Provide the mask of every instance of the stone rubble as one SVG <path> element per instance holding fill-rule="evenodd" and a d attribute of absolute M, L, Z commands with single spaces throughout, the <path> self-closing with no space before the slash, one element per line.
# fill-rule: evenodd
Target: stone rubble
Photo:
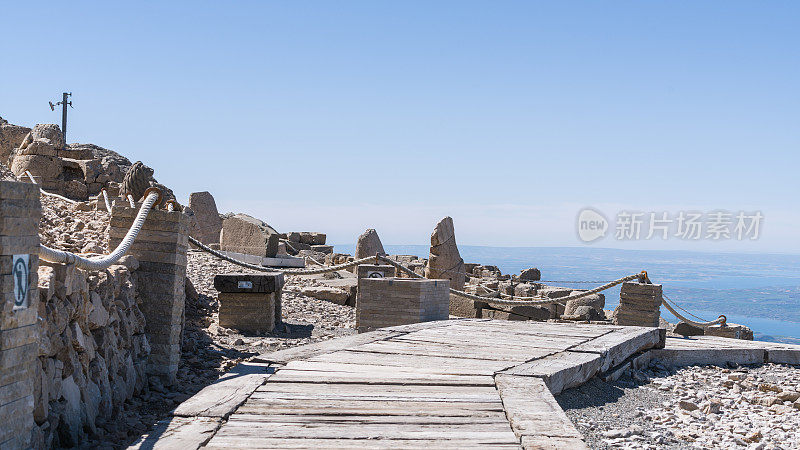
<path fill-rule="evenodd" d="M 593 448 L 647 448 L 651 449 L 716 448 L 769 449 L 799 449 L 800 443 L 800 367 L 774 364 L 725 368 L 710 366 L 698 366 L 670 369 L 653 360 L 647 369 L 626 373 L 627 377 L 610 384 L 595 380 L 583 386 L 566 392 L 559 397 L 559 402 Z"/>

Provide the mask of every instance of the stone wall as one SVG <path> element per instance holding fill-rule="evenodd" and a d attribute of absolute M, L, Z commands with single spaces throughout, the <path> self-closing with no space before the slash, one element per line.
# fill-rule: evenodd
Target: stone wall
<path fill-rule="evenodd" d="M 32 448 L 68 447 L 77 445 L 86 439 L 87 432 L 104 434 L 115 430 L 114 418 L 125 400 L 147 388 L 146 364 L 150 349 L 144 331 L 145 319 L 140 309 L 140 301 L 132 275 L 139 264 L 135 258 L 126 255 L 120 264 L 99 272 L 85 272 L 71 266 L 57 265 L 39 267 L 39 318 L 38 355 L 34 376 L 34 416 L 35 424 L 32 435 Z"/>

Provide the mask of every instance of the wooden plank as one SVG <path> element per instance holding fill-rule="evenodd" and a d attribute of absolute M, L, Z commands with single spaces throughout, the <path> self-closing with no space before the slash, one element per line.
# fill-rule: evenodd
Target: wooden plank
<path fill-rule="evenodd" d="M 454 439 L 449 440 L 427 439 L 365 439 L 361 440 L 355 439 L 302 439 L 280 438 L 222 438 L 218 441 L 213 441 L 203 450 L 229 450 L 233 448 L 245 448 L 257 450 L 290 449 L 339 449 L 344 448 L 357 449 L 361 448 L 368 449 L 472 449 L 499 448 L 520 448 L 520 443 L 509 443 L 505 440 L 498 440 L 482 438 L 469 440 L 465 439 L 460 440 Z"/>
<path fill-rule="evenodd" d="M 131 445 L 128 449 L 146 450 L 191 450 L 199 448 L 209 441 L 222 422 L 221 418 L 201 417 L 188 418 L 184 417 L 173 417 L 159 421 L 155 428 L 149 433 L 142 436 Z"/>
<path fill-rule="evenodd" d="M 268 382 L 258 388 L 256 392 L 273 392 L 306 394 L 310 393 L 329 394 L 340 394 L 344 396 L 353 395 L 378 395 L 382 394 L 393 395 L 402 395 L 406 394 L 440 396 L 466 397 L 471 395 L 478 396 L 493 396 L 499 399 L 495 386 L 482 386 L 472 387 L 437 385 L 381 385 L 359 384 L 331 384 L 323 383 L 314 385 L 306 383 L 274 383 Z"/>
<path fill-rule="evenodd" d="M 282 369 L 268 381 L 270 382 L 297 383 L 350 383 L 373 384 L 434 384 L 480 386 L 493 386 L 493 380 L 491 376 L 481 375 L 429 374 L 425 373 L 411 373 L 402 371 L 361 373 L 357 372 L 344 372 Z"/>
<path fill-rule="evenodd" d="M 227 438 L 246 438 L 251 437 L 259 439 L 269 438 L 354 439 L 435 439 L 440 440 L 487 439 L 509 443 L 519 442 L 508 424 L 487 424 L 477 427 L 472 424 L 436 424 L 432 425 L 418 424 L 346 424 L 340 425 L 327 423 L 295 424 L 285 424 L 273 422 L 260 422 L 248 420 L 241 415 L 231 417 L 224 427 L 220 429 L 212 440 L 212 444 L 219 445 Z"/>
<path fill-rule="evenodd" d="M 216 382 L 204 388 L 199 392 L 179 405 L 173 414 L 177 416 L 192 417 L 196 416 L 225 418 L 229 415 L 240 405 L 260 386 L 264 384 L 274 371 L 268 364 L 258 363 L 241 363 L 233 368 Z"/>
<path fill-rule="evenodd" d="M 471 424 L 475 425 L 488 424 L 508 424 L 505 414 L 499 413 L 491 416 L 420 416 L 398 415 L 306 415 L 280 414 L 254 414 L 248 415 L 247 420 L 258 422 L 269 422 L 288 423 L 300 425 L 309 423 L 347 424 L 359 424 L 363 423 L 378 424 L 425 424 L 432 425 L 437 424 L 441 425 L 452 424 Z"/>
<path fill-rule="evenodd" d="M 333 415 L 337 416 L 358 415 L 372 416 L 377 415 L 391 416 L 396 415 L 426 416 L 479 417 L 504 417 L 503 406 L 499 400 L 491 402 L 470 402 L 452 403 L 429 401 L 408 401 L 404 402 L 367 400 L 340 400 L 330 399 L 311 402 L 274 399 L 261 399 L 246 402 L 231 417 L 239 415 L 289 414 L 298 415 Z"/>
<path fill-rule="evenodd" d="M 377 365 L 399 367 L 419 367 L 434 368 L 439 373 L 453 373 L 490 374 L 509 367 L 515 363 L 504 361 L 498 361 L 464 358 L 452 358 L 433 356 L 426 356 L 402 354 L 390 354 L 371 352 L 356 352 L 346 350 L 318 356 L 308 361 L 347 364 Z"/>
<path fill-rule="evenodd" d="M 291 361 L 306 359 L 322 354 L 345 349 L 368 343 L 377 341 L 404 334 L 400 332 L 392 331 L 377 330 L 377 331 L 348 336 L 315 343 L 262 354 L 253 359 L 252 361 L 265 363 L 286 364 Z"/>
<path fill-rule="evenodd" d="M 510 375 L 531 376 L 542 378 L 545 383 L 553 394 L 557 394 L 564 390 L 584 383 L 599 372 L 602 361 L 601 355 L 593 353 L 569 352 L 560 352 L 544 358 L 525 363 L 503 372 Z"/>
<path fill-rule="evenodd" d="M 661 331 L 657 328 L 633 327 L 628 327 L 612 332 L 574 347 L 569 351 L 591 352 L 600 354 L 603 358 L 600 371 L 605 372 L 611 368 L 620 364 L 626 359 L 637 352 L 655 347 L 661 342 Z"/>
<path fill-rule="evenodd" d="M 497 388 L 511 426 L 516 435 L 521 438 L 525 436 L 544 436 L 582 439 L 581 435 L 559 405 L 542 379 L 534 377 L 518 376 L 498 374 L 496 378 Z"/>
<path fill-rule="evenodd" d="M 416 336 L 412 339 L 409 335 L 392 339 L 392 342 L 402 342 L 427 344 L 432 343 L 460 346 L 464 351 L 469 351 L 472 344 L 504 350 L 522 352 L 539 350 L 545 348 L 563 351 L 572 347 L 586 342 L 589 338 L 553 337 L 544 337 L 536 339 L 523 340 L 511 337 L 491 339 L 478 335 L 464 333 L 460 335 L 446 336 Z"/>
<path fill-rule="evenodd" d="M 457 359 L 468 358 L 501 361 L 522 362 L 535 358 L 539 358 L 562 350 L 560 349 L 552 349 L 532 348 L 521 350 L 514 348 L 499 348 L 495 346 L 485 346 L 471 342 L 468 349 L 461 345 L 393 340 L 389 341 L 381 341 L 368 344 L 351 349 L 351 351 L 365 351 L 389 354 L 401 354 L 427 356 L 437 356 Z"/>

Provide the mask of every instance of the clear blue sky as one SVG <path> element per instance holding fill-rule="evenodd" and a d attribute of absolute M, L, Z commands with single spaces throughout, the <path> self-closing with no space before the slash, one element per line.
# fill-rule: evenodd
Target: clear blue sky
<path fill-rule="evenodd" d="M 68 89 L 74 93 L 68 141 L 96 143 L 145 162 L 184 202 L 190 191 L 210 190 L 223 211 L 246 211 L 283 230 L 326 230 L 334 243 L 350 243 L 367 227 L 376 227 L 387 244 L 425 244 L 436 220 L 453 215 L 460 243 L 482 245 L 576 245 L 574 218 L 581 207 L 591 205 L 612 216 L 618 209 L 663 210 L 699 209 L 762 210 L 765 217 L 762 238 L 757 242 L 689 243 L 674 240 L 629 244 L 630 248 L 670 248 L 800 252 L 797 234 L 800 149 L 800 4 L 793 2 L 546 2 L 259 2 L 136 2 L 7 2 L 2 5 L 0 115 L 15 124 L 61 122 L 46 104 Z M 603 246 L 621 246 L 608 239 Z"/>

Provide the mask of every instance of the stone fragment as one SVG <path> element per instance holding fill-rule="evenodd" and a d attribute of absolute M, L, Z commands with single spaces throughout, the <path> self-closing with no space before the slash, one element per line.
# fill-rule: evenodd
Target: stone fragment
<path fill-rule="evenodd" d="M 56 148 L 62 148 L 65 146 L 64 137 L 59 126 L 55 124 L 37 124 L 31 131 L 31 137 L 34 141 L 38 139 L 45 139 Z"/>
<path fill-rule="evenodd" d="M 452 218 L 448 216 L 442 219 L 436 226 L 431 236 L 430 258 L 425 274 L 426 278 L 433 279 L 446 279 L 450 280 L 450 288 L 458 290 L 463 290 L 465 282 L 464 261 L 460 256 L 456 242 L 454 227 Z"/>
<path fill-rule="evenodd" d="M 194 213 L 195 220 L 190 224 L 190 235 L 206 245 L 220 242 L 220 231 L 222 230 L 223 222 L 218 212 L 214 197 L 207 191 L 191 193 L 189 197 L 188 206 Z"/>
<path fill-rule="evenodd" d="M 517 277 L 521 280 L 528 281 L 539 281 L 541 278 L 541 271 L 537 268 L 529 268 L 521 271 L 520 275 Z"/>
<path fill-rule="evenodd" d="M 310 297 L 331 302 L 340 305 L 345 305 L 349 298 L 349 293 L 341 289 L 337 288 L 324 286 L 322 287 L 315 287 L 306 287 L 301 290 L 301 294 Z"/>
<path fill-rule="evenodd" d="M 386 255 L 385 251 L 380 239 L 375 229 L 368 229 L 359 236 L 355 250 L 355 259 L 360 259 L 365 257 L 374 256 L 377 254 Z"/>
<path fill-rule="evenodd" d="M 674 328 L 673 332 L 680 335 L 685 336 L 700 336 L 704 334 L 704 332 L 702 328 L 691 325 L 685 322 L 681 321 Z"/>
<path fill-rule="evenodd" d="M 279 239 L 278 233 L 274 229 L 264 222 L 246 214 L 236 214 L 224 219 L 222 223 L 222 230 L 220 236 L 220 246 L 222 250 L 242 253 L 265 257 L 273 257 L 277 255 Z"/>
<path fill-rule="evenodd" d="M 585 306 L 595 310 L 597 318 L 601 316 L 605 303 L 605 297 L 603 293 L 598 293 L 572 300 L 567 301 L 565 307 L 564 316 L 582 315 L 577 312 L 578 308 Z M 580 293 L 584 291 L 572 291 L 570 295 Z"/>
<path fill-rule="evenodd" d="M 687 411 L 694 411 L 698 409 L 699 409 L 698 405 L 693 402 L 684 400 L 681 400 L 679 403 L 680 408 Z"/>

